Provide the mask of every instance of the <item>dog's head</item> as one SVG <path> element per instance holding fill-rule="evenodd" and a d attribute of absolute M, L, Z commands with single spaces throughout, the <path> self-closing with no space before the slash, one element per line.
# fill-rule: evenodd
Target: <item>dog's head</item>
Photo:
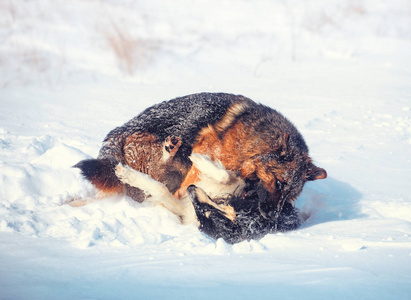
<path fill-rule="evenodd" d="M 305 182 L 320 179 L 324 179 L 328 176 L 325 170 L 314 165 L 308 155 L 308 150 L 303 140 L 291 139 L 287 133 L 276 139 L 275 143 L 271 145 L 270 150 L 256 155 L 246 162 L 245 162 L 241 171 L 242 178 L 254 178 L 260 181 L 258 190 L 259 192 L 260 210 L 263 215 L 273 219 L 277 218 L 285 202 L 291 202 L 295 200 L 302 191 Z"/>

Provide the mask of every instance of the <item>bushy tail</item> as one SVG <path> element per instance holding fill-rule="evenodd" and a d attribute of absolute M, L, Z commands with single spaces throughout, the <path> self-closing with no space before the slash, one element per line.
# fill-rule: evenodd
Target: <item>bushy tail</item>
<path fill-rule="evenodd" d="M 97 188 L 103 191 L 108 192 L 121 192 L 123 188 L 123 184 L 120 181 L 115 174 L 115 168 L 118 163 L 117 161 L 108 159 L 89 159 L 78 162 L 74 167 L 79 168 L 81 171 L 83 176 L 87 179 Z"/>

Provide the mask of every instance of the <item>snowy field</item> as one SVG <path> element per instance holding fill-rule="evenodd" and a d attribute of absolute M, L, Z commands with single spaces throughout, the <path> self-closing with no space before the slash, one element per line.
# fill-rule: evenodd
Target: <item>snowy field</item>
<path fill-rule="evenodd" d="M 282 1 L 278 0 L 153 0 L 131 1 L 1 0 L 0 5 L 0 299 L 411 299 L 411 2 L 407 0 Z M 329 177 L 306 185 L 296 204 L 307 219 L 300 229 L 292 232 L 268 235 L 261 240 L 229 245 L 222 240 L 212 240 L 193 227 L 180 225 L 176 217 L 163 208 L 136 203 L 126 197 L 115 197 L 77 208 L 64 204 L 70 199 L 92 196 L 95 191 L 72 166 L 80 160 L 96 156 L 105 135 L 152 104 L 175 97 L 203 91 L 241 94 L 277 109 L 293 122 L 304 136 L 316 165 L 326 169 Z"/>

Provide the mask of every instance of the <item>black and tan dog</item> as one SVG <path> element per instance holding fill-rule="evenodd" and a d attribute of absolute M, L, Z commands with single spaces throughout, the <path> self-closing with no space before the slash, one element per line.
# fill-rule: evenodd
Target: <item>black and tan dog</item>
<path fill-rule="evenodd" d="M 192 185 L 188 187 L 187 192 L 193 204 L 198 222 L 199 230 L 216 239 L 222 238 L 229 243 L 237 243 L 245 240 L 258 239 L 269 233 L 282 232 L 297 229 L 301 222 L 297 209 L 289 202 L 285 203 L 281 212 L 277 219 L 266 218 L 260 213 L 259 206 L 259 202 L 262 196 L 259 192 L 258 186 L 253 184 L 247 183 L 245 189 L 241 195 L 231 195 L 227 198 L 217 207 L 209 202 L 221 201 L 220 198 L 212 199 L 199 187 Z M 220 207 L 225 205 L 231 207 L 235 213 L 235 217 L 234 221 L 226 216 L 224 212 Z"/>
<path fill-rule="evenodd" d="M 229 243 L 236 243 L 244 240 L 257 239 L 262 237 L 268 233 L 295 229 L 301 224 L 297 211 L 290 202 L 286 202 L 278 218 L 274 219 L 265 217 L 260 211 L 261 203 L 268 198 L 269 194 L 257 180 L 243 180 L 232 171 L 226 170 L 221 163 L 211 161 L 207 156 L 195 153 L 189 157 L 199 174 L 199 181 L 194 185 L 190 185 L 187 190 L 187 194 L 177 200 L 162 183 L 153 179 L 148 175 L 137 171 L 127 166 L 120 164 L 116 167 L 116 175 L 123 182 L 140 189 L 146 194 L 152 203 L 161 204 L 182 218 L 183 223 L 193 223 L 196 219 L 199 229 L 215 239 L 222 238 Z"/>
<path fill-rule="evenodd" d="M 260 218 L 274 222 L 279 219 L 286 203 L 292 203 L 300 193 L 306 181 L 326 178 L 326 172 L 312 163 L 308 153 L 308 148 L 302 136 L 288 120 L 276 111 L 242 96 L 219 93 L 201 93 L 178 98 L 152 106 L 128 122 L 110 132 L 105 139 L 97 159 L 82 161 L 76 165 L 89 180 L 99 189 L 107 193 L 114 192 L 125 193 L 140 203 L 146 197 L 141 189 L 122 182 L 115 173 L 115 167 L 120 163 L 133 169 L 149 175 L 155 180 L 163 183 L 176 199 L 185 196 L 188 187 L 200 181 L 199 171 L 189 158 L 192 153 L 207 155 L 213 161 L 221 162 L 226 169 L 245 182 L 249 186 L 237 201 L 255 203 L 252 207 L 257 209 Z M 178 207 L 178 201 L 171 201 L 166 206 L 170 207 L 176 206 L 175 213 L 184 217 L 184 213 Z M 193 195 L 194 186 L 188 192 Z M 252 195 L 250 191 L 261 191 Z"/>

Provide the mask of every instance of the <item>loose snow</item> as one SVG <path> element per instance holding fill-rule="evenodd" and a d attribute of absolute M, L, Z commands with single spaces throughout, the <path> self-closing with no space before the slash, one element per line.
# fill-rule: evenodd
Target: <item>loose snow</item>
<path fill-rule="evenodd" d="M 13 0 L 0 3 L 0 299 L 264 299 L 411 299 L 411 277 L 411 3 L 407 0 L 264 1 L 231 0 L 115 1 Z M 305 137 L 315 163 L 327 170 L 329 178 L 307 184 L 296 204 L 306 221 L 297 231 L 267 235 L 260 240 L 230 245 L 221 240 L 216 241 L 199 232 L 194 225 L 184 226 L 166 209 L 145 203 L 139 204 L 126 197 L 115 196 L 80 207 L 65 205 L 70 199 L 92 197 L 96 191 L 72 166 L 82 159 L 95 157 L 106 134 L 154 103 L 180 96 L 204 91 L 241 94 L 277 109 L 293 122 Z"/>

